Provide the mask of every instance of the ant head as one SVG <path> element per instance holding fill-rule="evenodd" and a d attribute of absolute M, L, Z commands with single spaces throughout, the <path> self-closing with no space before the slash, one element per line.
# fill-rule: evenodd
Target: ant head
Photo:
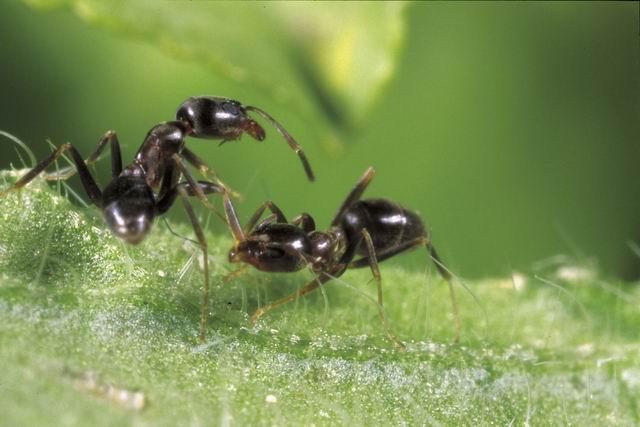
<path fill-rule="evenodd" d="M 245 239 L 237 243 L 229 253 L 229 262 L 245 262 L 262 271 L 273 272 L 291 272 L 299 270 L 306 265 L 304 255 L 308 252 L 309 242 L 305 232 L 297 227 L 287 224 L 270 224 L 265 227 L 257 230 Z"/>
<path fill-rule="evenodd" d="M 246 108 L 240 102 L 226 98 L 206 96 L 195 96 L 186 100 L 180 105 L 176 114 L 177 120 L 184 123 L 188 128 L 188 132 L 192 137 L 208 139 L 221 139 L 224 141 L 237 140 L 245 131 L 254 138 L 260 140 L 265 138 L 264 130 L 255 121 L 248 117 Z"/>
<path fill-rule="evenodd" d="M 124 177 L 116 180 L 106 188 L 103 197 L 105 203 L 103 213 L 105 221 L 113 233 L 118 237 L 131 244 L 139 244 L 151 229 L 155 215 L 155 203 L 152 190 L 143 182 L 131 182 Z"/>

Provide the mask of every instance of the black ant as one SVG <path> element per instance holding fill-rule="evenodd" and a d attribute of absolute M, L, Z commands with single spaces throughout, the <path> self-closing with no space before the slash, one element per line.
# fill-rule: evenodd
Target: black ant
<path fill-rule="evenodd" d="M 56 173 L 45 173 L 45 180 L 65 180 L 77 172 L 90 201 L 102 210 L 105 221 L 115 235 L 131 244 L 139 244 L 149 232 L 155 217 L 168 211 L 179 195 L 180 196 L 197 238 L 204 260 L 204 280 L 199 339 L 204 342 L 205 336 L 209 291 L 209 277 L 207 243 L 201 226 L 189 201 L 189 197 L 195 196 L 212 211 L 217 212 L 207 199 L 207 194 L 216 193 L 230 195 L 229 191 L 221 181 L 196 181 L 186 167 L 185 161 L 195 167 L 206 177 L 210 171 L 209 167 L 184 145 L 186 137 L 237 139 L 245 130 L 258 139 L 264 139 L 264 130 L 246 115 L 246 110 L 257 111 L 272 122 L 299 155 L 310 179 L 313 175 L 305 156 L 299 146 L 287 132 L 268 115 L 255 107 L 245 107 L 235 101 L 220 98 L 204 97 L 193 97 L 183 103 L 178 112 L 179 121 L 164 122 L 155 126 L 148 132 L 132 163 L 123 168 L 119 142 L 115 131 L 109 131 L 100 139 L 94 152 L 85 161 L 72 143 L 63 144 L 19 179 L 7 190 L 0 192 L 0 196 L 20 189 L 42 173 L 65 152 L 69 150 L 74 167 L 64 168 Z M 111 180 L 102 191 L 87 167 L 96 162 L 107 145 L 111 146 Z"/>
<path fill-rule="evenodd" d="M 273 202 L 268 201 L 258 208 L 243 230 L 240 225 L 235 209 L 228 195 L 223 195 L 228 224 L 236 243 L 229 253 L 229 262 L 241 262 L 249 264 L 261 271 L 272 272 L 295 272 L 308 265 L 317 277 L 293 294 L 258 308 L 251 317 L 252 323 L 266 313 L 277 307 L 309 293 L 330 280 L 341 276 L 348 268 L 370 267 L 377 285 L 379 316 L 391 340 L 401 349 L 405 346 L 395 337 L 384 318 L 380 272 L 377 263 L 395 255 L 419 246 L 425 246 L 439 273 L 449 283 L 456 326 L 456 342 L 460 333 L 460 323 L 450 274 L 438 256 L 422 221 L 418 215 L 389 200 L 383 199 L 360 199 L 376 172 L 370 166 L 344 201 L 334 218 L 328 231 L 316 231 L 314 220 L 309 214 L 303 213 L 289 223 L 280 209 Z M 273 214 L 258 223 L 265 210 L 269 209 Z M 362 256 L 355 260 L 356 255 Z"/>
<path fill-rule="evenodd" d="M 168 211 L 179 195 L 182 199 L 184 207 L 195 231 L 199 246 L 204 256 L 204 281 L 199 340 L 204 341 L 208 301 L 209 283 L 207 245 L 203 231 L 188 199 L 189 196 L 196 196 L 208 207 L 213 209 L 206 198 L 206 194 L 227 192 L 220 182 L 196 181 L 184 165 L 184 160 L 203 170 L 207 167 L 189 155 L 184 143 L 186 128 L 182 122 L 169 122 L 157 125 L 150 130 L 132 163 L 123 168 L 117 135 L 112 131 L 108 131 L 100 140 L 94 153 L 85 161 L 75 147 L 69 143 L 63 144 L 19 179 L 12 187 L 0 193 L 0 196 L 19 189 L 27 184 L 40 174 L 66 151 L 70 152 L 76 170 L 63 170 L 58 173 L 44 174 L 47 180 L 64 180 L 77 171 L 84 189 L 92 203 L 102 210 L 105 221 L 115 235 L 131 244 L 139 244 L 151 229 L 155 217 Z M 102 191 L 86 166 L 96 161 L 107 144 L 110 144 L 112 176 L 111 180 Z M 186 181 L 180 181 L 182 175 Z"/>

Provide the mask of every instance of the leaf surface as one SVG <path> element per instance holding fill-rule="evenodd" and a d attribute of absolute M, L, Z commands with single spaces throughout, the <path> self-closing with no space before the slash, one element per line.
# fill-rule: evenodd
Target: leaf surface
<path fill-rule="evenodd" d="M 560 424 L 637 425 L 640 398 L 639 287 L 607 282 L 587 267 L 566 265 L 540 279 L 519 274 L 510 279 L 469 283 L 480 304 L 467 294 L 458 291 L 463 323 L 462 343 L 452 344 L 453 329 L 447 288 L 438 278 L 403 270 L 390 261 L 382 264 L 386 314 L 397 334 L 407 343 L 407 352 L 395 351 L 380 327 L 368 270 L 352 270 L 323 289 L 265 316 L 255 328 L 248 326 L 248 315 L 258 306 L 292 292 L 310 278 L 304 274 L 273 275 L 252 271 L 225 281 L 232 268 L 226 261 L 230 239 L 208 234 L 213 286 L 208 338 L 204 345 L 196 345 L 202 277 L 196 246 L 171 234 L 160 221 L 147 240 L 137 247 L 126 246 L 106 231 L 95 210 L 75 207 L 40 179 L 21 191 L 0 198 L 0 411 L 3 425 L 224 424 L 454 424 L 459 425 L 516 424 L 553 425 Z M 192 231 L 186 226 L 172 225 L 179 235 L 192 236 Z M 0 175 L 0 183 L 14 181 L 18 173 Z"/>

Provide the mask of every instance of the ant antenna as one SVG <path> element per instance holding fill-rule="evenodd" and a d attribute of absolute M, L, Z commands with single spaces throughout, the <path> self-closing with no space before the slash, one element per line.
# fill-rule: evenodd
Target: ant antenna
<path fill-rule="evenodd" d="M 188 241 L 196 245 L 200 244 L 199 243 L 193 239 L 187 237 L 180 234 L 173 230 L 173 229 L 170 224 L 166 218 L 167 217 L 162 217 L 163 221 L 165 225 L 171 234 L 183 240 L 184 241 Z"/>
<path fill-rule="evenodd" d="M 245 106 L 246 110 L 255 112 L 271 123 L 274 127 L 285 139 L 291 148 L 295 151 L 303 165 L 306 174 L 309 180 L 314 182 L 315 177 L 310 165 L 301 147 L 293 137 L 271 116 L 263 110 L 257 107 L 251 106 Z"/>

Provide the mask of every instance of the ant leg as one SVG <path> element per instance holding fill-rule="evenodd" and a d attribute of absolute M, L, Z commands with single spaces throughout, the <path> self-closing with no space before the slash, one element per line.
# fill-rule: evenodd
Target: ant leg
<path fill-rule="evenodd" d="M 186 212 L 191 222 L 203 255 L 204 275 L 203 298 L 202 296 L 200 323 L 199 342 L 203 343 L 205 340 L 206 327 L 208 314 L 207 312 L 209 304 L 209 277 L 208 258 L 207 243 L 202 228 L 188 199 L 189 195 L 184 185 L 178 185 L 176 188 L 177 193 L 180 195 Z"/>
<path fill-rule="evenodd" d="M 275 215 L 275 218 L 278 223 L 287 223 L 287 219 L 283 213 L 276 204 L 271 201 L 266 201 L 256 210 L 254 214 L 244 228 L 244 232 L 248 233 L 253 230 L 257 222 L 267 208 Z"/>
<path fill-rule="evenodd" d="M 156 196 L 158 201 L 163 200 L 167 194 L 175 190 L 175 188 L 178 184 L 181 176 L 179 168 L 177 168 L 175 164 L 168 164 L 165 169 L 160 183 L 160 187 L 158 191 Z M 165 208 L 168 209 L 171 205 L 175 199 L 175 197 L 173 197 Z"/>
<path fill-rule="evenodd" d="M 284 138 L 288 144 L 296 153 L 301 161 L 307 176 L 310 181 L 314 181 L 315 179 L 312 169 L 300 145 L 276 120 L 263 110 L 259 108 L 251 106 L 244 106 L 246 110 L 255 112 L 270 122 L 275 128 Z M 264 137 L 264 132 L 261 136 Z"/>
<path fill-rule="evenodd" d="M 377 288 L 378 309 L 381 322 L 389 338 L 399 350 L 405 350 L 406 348 L 404 344 L 397 337 L 393 332 L 386 319 L 384 312 L 382 289 L 382 282 L 375 250 L 372 239 L 365 227 L 362 231 L 362 235 L 367 248 L 368 255 L 367 259 L 373 275 Z"/>
<path fill-rule="evenodd" d="M 245 240 L 245 231 L 240 224 L 236 210 L 228 194 L 229 193 L 223 193 L 223 202 L 225 210 L 226 220 L 227 223 L 236 243 L 241 242 Z M 258 208 L 248 223 L 246 228 L 247 232 L 250 231 L 263 213 L 266 208 L 269 208 L 279 222 L 286 223 L 286 218 L 280 209 L 271 201 L 268 201 Z"/>
<path fill-rule="evenodd" d="M 241 267 L 235 270 L 230 272 L 224 276 L 223 276 L 222 280 L 225 284 L 245 274 L 249 271 L 249 265 L 244 263 Z"/>
<path fill-rule="evenodd" d="M 461 323 L 451 275 L 439 257 L 433 245 L 431 245 L 429 239 L 425 237 L 421 237 L 401 243 L 384 251 L 379 252 L 377 258 L 379 262 L 392 257 L 398 254 L 412 249 L 419 246 L 426 246 L 430 257 L 434 263 L 439 273 L 448 284 L 452 306 L 452 312 L 455 323 L 455 333 L 454 342 L 458 342 L 461 331 Z M 365 267 L 370 264 L 369 257 L 363 257 L 350 263 L 348 268 L 360 268 Z"/>
<path fill-rule="evenodd" d="M 179 187 L 180 187 L 185 191 L 188 196 L 196 196 L 196 192 L 188 182 L 181 182 L 168 191 L 161 197 L 158 200 L 156 205 L 158 214 L 162 214 L 168 211 L 168 209 L 172 206 L 180 192 Z M 220 194 L 224 193 L 224 189 L 219 184 L 206 181 L 198 181 L 197 185 L 200 191 L 206 195 L 215 193 Z"/>
<path fill-rule="evenodd" d="M 184 165 L 179 154 L 174 154 L 172 157 L 177 167 L 187 181 L 194 193 L 193 196 L 197 197 L 200 202 L 224 221 L 226 222 L 225 217 L 210 203 L 202 189 L 195 180 L 191 174 Z M 222 186 L 223 194 L 227 194 L 225 186 Z"/>
<path fill-rule="evenodd" d="M 239 221 L 235 208 L 228 194 L 225 192 L 223 195 L 223 202 L 225 211 L 226 221 L 233 236 L 236 243 L 241 242 L 245 240 L 244 233 Z"/>
<path fill-rule="evenodd" d="M 87 167 L 82 157 L 75 147 L 69 143 L 62 145 L 55 150 L 45 159 L 38 164 L 19 179 L 16 182 L 13 186 L 6 190 L 0 192 L 0 196 L 19 189 L 25 186 L 41 173 L 67 150 L 71 152 L 73 162 L 74 162 L 84 188 L 91 201 L 98 207 L 102 207 L 102 193 Z"/>
<path fill-rule="evenodd" d="M 197 168 L 202 175 L 209 180 L 213 178 L 213 180 L 226 189 L 226 191 L 230 193 L 232 197 L 239 198 L 240 196 L 238 193 L 232 190 L 225 184 L 220 180 L 216 172 L 208 166 L 205 162 L 189 149 L 185 147 L 182 151 L 181 154 L 184 159 L 185 160 L 192 165 Z"/>
<path fill-rule="evenodd" d="M 116 131 L 108 131 L 106 134 L 108 139 L 110 140 L 111 159 L 112 167 L 112 178 L 115 178 L 121 174 L 123 168 L 121 155 L 119 141 L 115 132 Z"/>
<path fill-rule="evenodd" d="M 314 219 L 310 215 L 306 213 L 302 213 L 296 217 L 292 220 L 292 224 L 301 228 L 307 233 L 313 232 L 316 228 Z"/>
<path fill-rule="evenodd" d="M 189 163 L 198 169 L 202 175 L 208 178 L 210 174 L 217 179 L 217 173 L 212 169 L 201 159 L 194 153 L 186 147 L 184 147 L 181 153 L 182 157 Z"/>
<path fill-rule="evenodd" d="M 447 283 L 449 288 L 453 314 L 455 323 L 455 333 L 454 342 L 458 343 L 461 332 L 461 322 L 455 292 L 453 286 L 451 273 L 446 268 L 439 257 L 434 246 L 427 242 L 426 245 L 430 255 L 440 274 L 445 280 Z"/>
<path fill-rule="evenodd" d="M 107 144 L 110 143 L 112 170 L 112 178 L 118 177 L 122 170 L 122 163 L 119 142 L 115 131 L 109 130 L 101 137 L 94 152 L 83 162 L 88 166 L 92 165 L 99 160 Z M 44 179 L 49 180 L 56 181 L 68 179 L 76 173 L 77 169 L 71 165 L 53 173 L 44 172 Z"/>
<path fill-rule="evenodd" d="M 253 324 L 261 317 L 268 312 L 284 304 L 288 303 L 309 293 L 316 289 L 323 284 L 332 279 L 335 275 L 324 273 L 320 273 L 310 282 L 302 288 L 291 294 L 274 302 L 270 303 L 258 308 L 253 314 L 249 320 Z M 341 272 L 337 274 L 338 276 Z"/>
<path fill-rule="evenodd" d="M 375 175 L 375 171 L 373 167 L 369 167 L 361 177 L 358 181 L 356 185 L 349 194 L 342 204 L 330 225 L 337 226 L 344 213 L 352 204 L 359 200 L 366 188 L 369 184 Z"/>

